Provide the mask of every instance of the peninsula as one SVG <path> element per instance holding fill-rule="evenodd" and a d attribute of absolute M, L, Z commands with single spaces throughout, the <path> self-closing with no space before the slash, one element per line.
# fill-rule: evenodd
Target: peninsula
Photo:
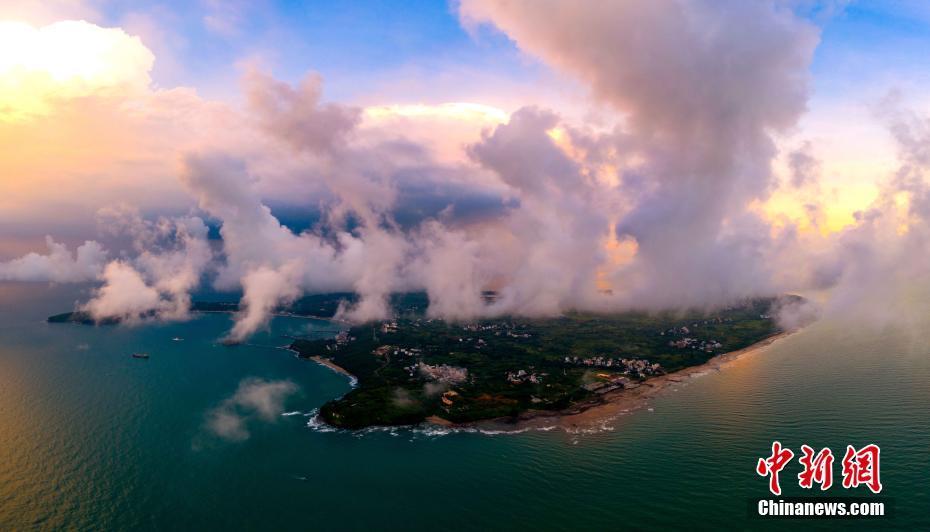
<path fill-rule="evenodd" d="M 411 425 L 427 421 L 444 424 L 467 424 L 482 421 L 515 422 L 533 415 L 573 415 L 626 393 L 632 396 L 644 395 L 639 386 L 652 387 L 649 381 L 664 382 L 675 372 L 699 366 L 722 354 L 742 350 L 782 333 L 771 314 L 776 299 L 766 297 L 711 313 L 696 312 L 652 314 L 638 313 L 602 314 L 572 313 L 555 318 L 537 319 L 511 317 L 456 324 L 410 312 L 392 320 L 366 324 L 342 330 L 334 339 L 295 340 L 290 348 L 300 355 L 340 368 L 357 379 L 357 386 L 344 396 L 322 405 L 320 419 L 333 426 L 355 430 L 371 426 Z"/>

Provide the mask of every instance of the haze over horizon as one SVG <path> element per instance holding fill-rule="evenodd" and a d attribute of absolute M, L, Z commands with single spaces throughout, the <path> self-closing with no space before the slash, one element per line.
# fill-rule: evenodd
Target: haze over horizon
<path fill-rule="evenodd" d="M 120 2 L 81 0 L 0 5 L 0 267 L 0 281 L 95 282 L 100 286 L 82 307 L 97 317 L 184 319 L 194 291 L 205 286 L 244 293 L 232 337 L 241 340 L 265 326 L 271 310 L 311 292 L 355 291 L 361 298 L 340 316 L 355 321 L 386 318 L 392 291 L 426 290 L 432 316 L 453 319 L 510 314 L 549 316 L 575 309 L 598 311 L 722 306 L 745 298 L 793 292 L 819 294 L 825 312 L 840 312 L 880 323 L 901 315 L 903 306 L 928 294 L 930 219 L 930 128 L 925 49 L 930 10 L 920 2 L 707 1 L 598 2 L 583 12 L 562 0 L 432 2 L 402 13 L 381 2 L 341 5 L 201 1 L 187 11 L 169 1 L 136 8 Z M 490 305 L 480 295 L 489 288 L 501 295 Z"/>

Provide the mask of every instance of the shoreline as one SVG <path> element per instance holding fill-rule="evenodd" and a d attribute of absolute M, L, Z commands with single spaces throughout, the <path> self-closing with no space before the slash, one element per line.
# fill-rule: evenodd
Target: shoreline
<path fill-rule="evenodd" d="M 335 372 L 345 376 L 349 379 L 351 387 L 355 387 L 358 381 L 356 376 L 345 369 L 329 360 L 319 356 L 311 356 L 306 358 L 326 367 Z"/>
<path fill-rule="evenodd" d="M 273 312 L 269 315 L 276 317 L 286 317 L 293 318 L 308 319 L 338 323 L 344 323 L 344 320 L 338 320 L 334 317 L 328 317 L 306 314 L 298 314 L 278 312 Z M 205 313 L 236 314 L 239 310 L 190 310 L 191 313 Z"/>
<path fill-rule="evenodd" d="M 658 395 L 671 386 L 714 370 L 719 371 L 728 365 L 742 358 L 761 352 L 776 342 L 798 331 L 785 331 L 768 337 L 742 349 L 717 355 L 702 364 L 681 369 L 672 373 L 652 378 L 633 388 L 614 391 L 605 394 L 597 400 L 579 404 L 564 410 L 554 412 L 550 411 L 530 410 L 523 413 L 515 420 L 508 418 L 491 419 L 463 424 L 451 424 L 455 427 L 468 427 L 481 429 L 519 431 L 556 427 L 568 431 L 575 431 L 598 426 L 620 415 L 636 411 L 647 405 L 648 400 Z"/>
<path fill-rule="evenodd" d="M 633 388 L 622 389 L 606 393 L 595 400 L 581 403 L 560 411 L 528 410 L 519 415 L 516 420 L 512 418 L 496 418 L 457 424 L 434 414 L 418 424 L 409 426 L 427 425 L 451 429 L 473 429 L 500 432 L 522 432 L 527 430 L 560 428 L 566 431 L 575 431 L 600 426 L 605 422 L 618 416 L 641 409 L 653 398 L 672 385 L 681 383 L 687 379 L 715 370 L 719 371 L 737 360 L 764 350 L 776 342 L 793 334 L 798 331 L 785 331 L 768 337 L 744 348 L 716 355 L 703 364 L 687 367 L 671 373 L 651 378 Z M 352 373 L 329 360 L 319 356 L 310 356 L 309 359 L 349 378 L 353 388 L 358 381 Z"/>

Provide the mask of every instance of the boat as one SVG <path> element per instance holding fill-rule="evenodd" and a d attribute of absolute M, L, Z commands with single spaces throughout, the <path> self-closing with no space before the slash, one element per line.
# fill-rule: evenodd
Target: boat
<path fill-rule="evenodd" d="M 149 357 L 150 356 L 146 353 L 134 353 L 131 355 L 133 358 L 142 359 L 148 359 Z"/>
<path fill-rule="evenodd" d="M 178 337 L 174 337 L 173 336 L 172 341 L 183 341 L 183 338 Z"/>

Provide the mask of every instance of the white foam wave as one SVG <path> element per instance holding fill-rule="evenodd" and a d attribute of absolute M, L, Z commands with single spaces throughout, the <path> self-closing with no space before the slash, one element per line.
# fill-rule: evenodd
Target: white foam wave
<path fill-rule="evenodd" d="M 323 433 L 336 432 L 340 430 L 325 423 L 319 416 L 318 409 L 314 409 L 308 413 L 310 418 L 307 423 L 307 427 L 316 432 L 321 432 Z"/>
<path fill-rule="evenodd" d="M 478 434 L 486 436 L 513 435 L 535 431 L 548 432 L 557 429 L 555 425 L 539 427 L 526 427 L 512 430 L 500 429 L 491 429 L 472 427 L 450 427 L 428 424 L 412 426 L 374 426 L 358 430 L 339 429 L 326 423 L 320 418 L 318 409 L 314 409 L 305 413 L 296 412 L 283 414 L 292 415 L 301 414 L 309 418 L 306 426 L 315 432 L 330 433 L 338 432 L 349 434 L 359 439 L 368 435 L 385 433 L 393 437 L 407 434 L 411 436 L 411 441 L 422 439 L 433 439 L 454 434 Z"/>
<path fill-rule="evenodd" d="M 565 429 L 567 433 L 577 436 L 580 435 L 589 435 L 607 432 L 612 432 L 616 428 L 608 423 L 616 418 L 608 418 L 597 424 L 579 428 L 569 428 Z M 573 442 L 573 444 L 577 443 L 577 437 Z"/>

